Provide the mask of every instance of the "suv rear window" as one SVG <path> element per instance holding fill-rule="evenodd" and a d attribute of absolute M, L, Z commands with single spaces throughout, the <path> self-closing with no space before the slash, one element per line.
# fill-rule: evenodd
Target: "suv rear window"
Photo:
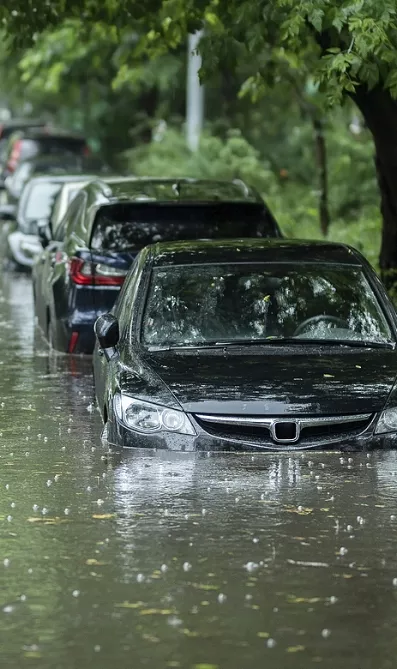
<path fill-rule="evenodd" d="M 38 154 L 50 155 L 63 153 L 81 154 L 85 148 L 86 144 L 84 140 L 79 138 L 59 137 L 48 136 L 33 139 L 25 138 L 21 138 L 21 152 L 20 157 L 24 160 L 35 156 Z"/>
<path fill-rule="evenodd" d="M 124 250 L 138 250 L 150 244 L 162 241 L 175 241 L 179 240 L 251 237 L 278 237 L 280 234 L 276 223 L 269 211 L 262 204 L 238 202 L 234 203 L 186 204 L 155 204 L 124 204 L 108 205 L 100 209 L 95 219 L 91 240 L 92 249 L 105 251 Z"/>

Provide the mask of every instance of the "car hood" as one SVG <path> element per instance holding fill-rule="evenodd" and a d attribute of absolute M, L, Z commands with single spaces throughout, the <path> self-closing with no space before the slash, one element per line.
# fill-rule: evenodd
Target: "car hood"
<path fill-rule="evenodd" d="M 324 415 L 337 415 L 375 412 L 382 410 L 394 383 L 397 373 L 397 353 L 392 350 L 380 349 L 340 349 L 336 352 L 324 349 L 283 352 L 279 349 L 263 353 L 263 348 L 247 353 L 240 350 L 217 351 L 201 350 L 194 352 L 159 352 L 146 355 L 140 369 L 127 374 L 125 391 L 153 401 L 175 406 L 179 403 L 187 412 L 202 413 L 261 415 L 297 415 L 301 414 Z"/>

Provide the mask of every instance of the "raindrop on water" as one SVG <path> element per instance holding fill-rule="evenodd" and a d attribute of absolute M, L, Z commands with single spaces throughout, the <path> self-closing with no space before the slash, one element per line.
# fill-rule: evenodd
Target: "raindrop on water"
<path fill-rule="evenodd" d="M 190 571 L 190 570 L 192 567 L 192 565 L 188 562 L 184 562 L 183 565 L 183 569 L 185 572 Z"/>
<path fill-rule="evenodd" d="M 249 561 L 244 565 L 245 569 L 249 572 L 255 571 L 259 566 L 258 563 L 252 562 L 254 561 Z"/>
<path fill-rule="evenodd" d="M 266 644 L 268 648 L 274 648 L 276 645 L 276 641 L 274 639 L 270 638 L 268 638 Z"/>
<path fill-rule="evenodd" d="M 217 597 L 219 603 L 224 603 L 226 601 L 227 597 L 225 594 L 221 593 L 219 593 L 218 598 Z"/>
<path fill-rule="evenodd" d="M 76 589 L 76 591 L 75 589 L 72 593 L 72 596 L 76 598 L 79 597 L 80 593 L 80 591 Z"/>
<path fill-rule="evenodd" d="M 325 629 L 322 630 L 321 634 L 323 638 L 328 638 L 330 636 L 331 632 L 330 630 L 325 628 Z"/>

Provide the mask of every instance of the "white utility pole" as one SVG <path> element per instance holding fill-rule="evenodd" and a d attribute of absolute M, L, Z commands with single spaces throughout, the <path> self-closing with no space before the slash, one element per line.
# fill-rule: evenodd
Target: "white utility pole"
<path fill-rule="evenodd" d="M 186 103 L 186 131 L 187 145 L 192 152 L 197 151 L 199 145 L 200 137 L 203 125 L 204 113 L 204 87 L 200 84 L 199 75 L 199 71 L 202 61 L 201 57 L 197 52 L 198 45 L 203 34 L 202 30 L 188 35 L 188 51 L 187 74 Z"/>

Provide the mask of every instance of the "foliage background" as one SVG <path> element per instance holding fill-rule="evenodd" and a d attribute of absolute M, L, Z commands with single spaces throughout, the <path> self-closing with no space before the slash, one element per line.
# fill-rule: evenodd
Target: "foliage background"
<path fill-rule="evenodd" d="M 302 55 L 300 65 L 276 50 L 261 53 L 264 63 L 276 58 L 283 63 L 284 76 L 272 87 L 261 78 L 261 96 L 255 96 L 255 82 L 250 75 L 250 58 L 242 51 L 233 66 L 219 58 L 206 79 L 206 126 L 199 151 L 192 155 L 186 147 L 183 128 L 185 108 L 186 46 L 176 39 L 175 46 L 149 58 L 144 50 L 140 51 L 138 34 L 132 29 L 121 31 L 105 22 L 96 21 L 87 29 L 79 19 L 68 19 L 39 35 L 32 46 L 9 54 L 3 40 L 0 54 L 0 97 L 15 115 L 45 115 L 57 124 L 84 132 L 95 149 L 116 168 L 140 175 L 201 176 L 220 178 L 241 177 L 260 191 L 276 215 L 285 234 L 296 237 L 319 238 L 319 167 L 316 157 L 316 140 L 313 121 L 320 118 L 324 130 L 327 151 L 328 201 L 330 220 L 329 239 L 351 243 L 364 252 L 373 264 L 377 264 L 380 242 L 379 198 L 373 161 L 373 142 L 356 109 L 350 101 L 331 111 L 327 110 L 325 96 L 315 87 L 304 67 L 306 54 Z"/>

